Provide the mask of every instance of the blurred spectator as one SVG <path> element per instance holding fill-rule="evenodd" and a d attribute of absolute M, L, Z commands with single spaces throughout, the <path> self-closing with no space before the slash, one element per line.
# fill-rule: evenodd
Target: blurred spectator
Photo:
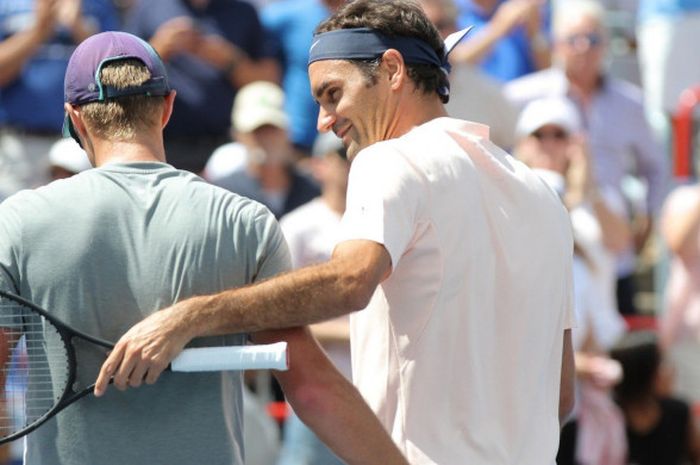
<path fill-rule="evenodd" d="M 615 277 L 613 251 L 625 249 L 631 241 L 630 226 L 624 214 L 624 205 L 618 191 L 598 185 L 594 176 L 585 141 L 580 133 L 581 129 L 578 112 L 571 102 L 561 97 L 552 97 L 531 101 L 521 113 L 516 129 L 517 144 L 514 151 L 515 155 L 534 170 L 559 193 L 570 212 L 578 254 L 583 259 L 578 262 L 590 265 L 590 277 L 585 277 L 585 287 L 591 291 L 587 293 L 577 293 L 577 327 L 572 332 L 574 348 L 597 353 L 605 352 L 614 345 L 625 330 L 625 324 L 616 310 L 614 286 Z"/>
<path fill-rule="evenodd" d="M 615 397 L 624 413 L 627 426 L 628 450 L 628 463 L 640 465 L 678 465 L 690 463 L 695 464 L 700 463 L 700 442 L 690 407 L 687 403 L 668 396 L 665 388 L 670 382 L 668 378 L 670 374 L 666 367 L 654 334 L 647 332 L 632 332 L 627 335 L 611 354 L 622 366 L 624 375 L 621 382 L 615 388 Z"/>
<path fill-rule="evenodd" d="M 571 332 L 576 361 L 577 387 L 577 406 L 572 420 L 563 427 L 557 464 L 624 465 L 626 443 L 623 418 L 609 395 L 611 385 L 620 378 L 619 365 L 607 358 L 606 353 L 625 331 L 625 324 L 617 311 L 614 292 L 614 268 L 610 247 L 623 248 L 630 239 L 625 218 L 609 207 L 609 203 L 622 210 L 621 202 L 614 192 L 602 193 L 592 175 L 586 146 L 580 133 L 581 125 L 578 112 L 572 103 L 560 96 L 535 100 L 528 104 L 520 115 L 516 128 L 517 144 L 515 148 L 516 156 L 537 172 L 560 196 L 570 210 L 575 240 L 573 268 L 574 302 L 577 325 Z"/>
<path fill-rule="evenodd" d="M 287 97 L 285 101 L 285 110 L 290 120 L 289 136 L 293 144 L 300 152 L 308 154 L 317 134 L 316 121 L 318 106 L 312 98 L 307 69 L 309 49 L 312 43 L 313 32 L 318 24 L 343 4 L 345 0 L 280 0 L 269 5 L 261 11 L 261 19 L 267 31 L 279 41 L 283 71 L 283 88 Z"/>
<path fill-rule="evenodd" d="M 458 23 L 460 27 L 474 26 L 475 30 L 471 34 L 452 54 L 453 61 L 458 62 L 464 61 L 478 66 L 488 75 L 500 81 L 508 81 L 523 75 L 546 68 L 550 65 L 551 51 L 547 20 L 549 13 L 548 3 L 540 0 L 457 0 L 459 10 Z"/>
<path fill-rule="evenodd" d="M 49 156 L 51 176 L 52 180 L 62 179 L 70 177 L 81 172 L 93 168 L 86 153 L 72 138 L 59 139 L 54 143 L 49 152 Z"/>
<path fill-rule="evenodd" d="M 450 76 L 450 99 L 446 107 L 450 116 L 461 119 L 473 121 L 485 124 L 490 127 L 490 138 L 496 145 L 508 149 L 512 148 L 514 142 L 513 137 L 517 112 L 514 106 L 504 97 L 499 83 L 486 76 L 475 66 L 468 63 L 454 63 Z M 421 5 L 427 16 L 439 31 L 443 39 L 457 30 L 456 18 L 457 10 L 453 0 L 419 0 Z"/>
<path fill-rule="evenodd" d="M 660 338 L 662 345 L 668 352 L 677 371 L 677 393 L 695 402 L 700 402 L 700 367 L 697 360 L 700 355 L 700 186 L 694 185 L 677 187 L 669 196 L 664 206 L 661 222 L 661 232 L 667 244 L 671 257 L 670 271 L 666 289 L 666 309 L 662 317 Z"/>
<path fill-rule="evenodd" d="M 284 93 L 276 84 L 260 81 L 249 84 L 239 91 L 233 107 L 232 120 L 235 137 L 243 151 L 235 150 L 227 152 L 243 158 L 243 164 L 238 157 L 234 162 L 235 167 L 226 166 L 227 174 L 220 175 L 213 168 L 224 165 L 219 161 L 220 157 L 205 170 L 206 177 L 211 182 L 236 193 L 260 202 L 268 207 L 277 218 L 304 204 L 320 194 L 318 187 L 312 180 L 297 169 L 294 164 L 294 151 L 287 135 L 288 121 L 284 109 Z"/>
<path fill-rule="evenodd" d="M 127 24 L 127 30 L 149 41 L 165 61 L 171 85 L 177 92 L 174 111 L 165 132 L 165 147 L 170 163 L 176 167 L 200 173 L 213 150 L 228 140 L 229 116 L 237 89 L 253 81 L 262 80 L 278 81 L 279 75 L 278 65 L 274 59 L 276 51 L 264 33 L 255 8 L 247 2 L 239 0 L 141 0 L 131 10 Z"/>
<path fill-rule="evenodd" d="M 117 16 L 110 0 L 0 0 L 0 197 L 7 196 L 23 188 L 32 188 L 49 181 L 49 168 L 47 155 L 52 143 L 59 138 L 63 116 L 63 79 L 68 60 L 76 45 L 91 34 L 104 30 L 117 29 Z"/>
<path fill-rule="evenodd" d="M 670 117 L 676 110 L 682 90 L 691 86 L 700 85 L 700 60 L 697 59 L 695 47 L 700 41 L 700 0 L 641 0 L 639 7 L 638 52 L 647 110 L 650 122 L 662 140 L 668 140 Z"/>
<path fill-rule="evenodd" d="M 321 185 L 321 196 L 292 211 L 281 219 L 280 225 L 289 245 L 293 266 L 298 268 L 326 261 L 331 257 L 332 252 L 340 237 L 340 224 L 345 205 L 349 166 L 341 140 L 331 132 L 319 134 L 313 148 L 314 170 Z M 306 427 L 296 415 L 291 415 L 285 423 L 283 447 L 277 465 L 343 465 L 341 461 Z M 349 326 L 349 317 L 345 315 L 336 319 L 311 326 L 314 335 L 319 341 L 337 368 L 350 380 L 351 376 Z"/>
<path fill-rule="evenodd" d="M 522 105 L 534 99 L 547 96 L 564 96 L 576 105 L 588 139 L 593 163 L 593 173 L 599 185 L 617 191 L 622 199 L 622 180 L 628 174 L 639 176 L 648 184 L 645 214 L 643 226 L 635 232 L 635 247 L 631 246 L 617 256 L 618 304 L 621 313 L 637 313 L 634 297 L 636 290 L 634 275 L 636 264 L 636 252 L 645 242 L 652 228 L 651 220 L 661 207 L 667 185 L 668 164 L 645 119 L 641 93 L 637 86 L 606 76 L 604 68 L 606 33 L 603 23 L 603 10 L 594 0 L 568 0 L 565 8 L 557 9 L 554 24 L 556 66 L 518 79 L 506 85 L 505 94 L 516 104 Z M 627 214 L 631 216 L 633 210 L 628 207 Z"/>

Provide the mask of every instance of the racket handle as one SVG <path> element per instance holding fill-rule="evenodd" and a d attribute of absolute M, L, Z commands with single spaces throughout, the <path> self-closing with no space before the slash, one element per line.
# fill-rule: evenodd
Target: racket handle
<path fill-rule="evenodd" d="M 271 369 L 283 371 L 288 370 L 287 342 L 279 342 L 278 343 L 243 346 L 230 346 L 195 348 L 184 349 L 171 363 L 171 370 L 179 372 L 193 372 L 264 369 Z"/>

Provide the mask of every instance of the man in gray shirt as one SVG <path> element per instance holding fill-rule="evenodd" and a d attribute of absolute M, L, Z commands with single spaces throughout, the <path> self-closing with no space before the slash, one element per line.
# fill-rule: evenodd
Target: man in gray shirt
<path fill-rule="evenodd" d="M 113 341 L 135 323 L 160 308 L 190 296 L 212 293 L 270 277 L 290 268 L 288 249 L 277 224 L 267 208 L 208 184 L 192 174 L 174 169 L 165 163 L 162 130 L 171 115 L 175 94 L 169 87 L 162 62 L 150 46 L 130 34 L 111 32 L 96 35 L 79 45 L 69 63 L 65 79 L 66 129 L 81 143 L 96 168 L 32 191 L 24 191 L 0 204 L 0 289 L 12 291 L 46 308 L 74 328 Z M 241 372 L 198 374 L 169 374 L 153 386 L 127 392 L 112 390 L 99 399 L 88 398 L 74 404 L 28 436 L 25 463 L 41 465 L 178 464 L 244 464 L 241 431 Z M 284 331 L 223 336 L 195 341 L 199 345 L 244 344 L 248 338 L 257 343 L 285 340 L 289 343 L 291 370 L 276 375 L 296 411 L 347 463 L 406 463 L 358 393 L 332 366 L 305 328 Z M 78 345 L 79 383 L 86 385 L 95 379 L 105 355 L 90 347 Z M 135 373 L 137 386 L 144 376 Z"/>

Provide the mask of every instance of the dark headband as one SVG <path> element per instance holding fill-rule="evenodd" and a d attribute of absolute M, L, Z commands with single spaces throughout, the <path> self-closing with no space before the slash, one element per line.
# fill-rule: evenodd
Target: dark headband
<path fill-rule="evenodd" d="M 339 29 L 315 35 L 314 40 L 309 51 L 309 65 L 314 62 L 324 60 L 373 60 L 379 58 L 387 49 L 394 49 L 400 52 L 405 62 L 413 64 L 426 64 L 435 66 L 442 70 L 445 75 L 446 81 L 451 69 L 448 59 L 449 54 L 459 42 L 472 29 L 470 27 L 450 35 L 446 38 L 444 50 L 442 56 L 438 56 L 434 49 L 426 42 L 418 38 L 403 36 L 389 36 L 377 30 L 365 28 Z M 438 93 L 444 97 L 449 97 L 449 84 L 444 88 L 438 89 Z"/>

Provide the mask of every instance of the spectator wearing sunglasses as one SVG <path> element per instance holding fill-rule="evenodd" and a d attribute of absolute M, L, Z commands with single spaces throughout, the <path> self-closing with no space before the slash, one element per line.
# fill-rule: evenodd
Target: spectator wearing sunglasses
<path fill-rule="evenodd" d="M 507 84 L 504 90 L 507 97 L 520 107 L 535 99 L 550 96 L 564 97 L 576 108 L 588 141 L 592 162 L 593 174 L 599 186 L 613 191 L 626 200 L 626 215 L 638 224 L 633 243 L 623 251 L 616 251 L 617 293 L 619 310 L 625 314 L 638 313 L 634 300 L 636 290 L 634 278 L 636 254 L 645 242 L 652 228 L 652 219 L 659 212 L 667 187 L 668 165 L 662 151 L 653 136 L 645 117 L 641 90 L 632 84 L 608 76 L 604 68 L 607 39 L 607 33 L 603 24 L 604 12 L 599 3 L 592 0 L 571 0 L 555 14 L 553 24 L 554 39 L 553 66 L 546 70 L 522 77 Z M 648 188 L 641 214 L 623 194 L 623 180 L 630 176 L 639 177 Z"/>

